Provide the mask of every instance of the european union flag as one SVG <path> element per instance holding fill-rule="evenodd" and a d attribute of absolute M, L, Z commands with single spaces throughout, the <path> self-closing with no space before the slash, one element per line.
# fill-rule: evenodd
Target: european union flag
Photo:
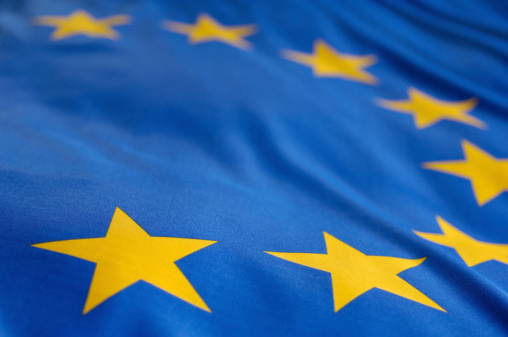
<path fill-rule="evenodd" d="M 0 4 L 0 336 L 508 336 L 508 188 L 508 4 L 494 0 L 428 1 L 281 0 L 275 1 L 165 1 L 4 0 Z"/>

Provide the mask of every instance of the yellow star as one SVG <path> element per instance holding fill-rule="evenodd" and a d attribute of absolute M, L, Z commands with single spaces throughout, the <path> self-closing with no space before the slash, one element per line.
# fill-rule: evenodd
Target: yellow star
<path fill-rule="evenodd" d="M 430 126 L 442 120 L 446 119 L 471 125 L 479 128 L 486 129 L 486 124 L 482 121 L 468 114 L 477 104 L 476 98 L 472 98 L 464 101 L 456 102 L 451 102 L 439 100 L 420 91 L 414 88 L 409 88 L 408 93 L 409 99 L 402 101 L 392 101 L 381 99 L 378 102 L 379 105 L 387 109 L 399 112 L 413 115 L 415 124 L 418 129 L 422 129 Z"/>
<path fill-rule="evenodd" d="M 227 27 L 222 25 L 207 14 L 200 14 L 197 19 L 196 23 L 193 25 L 170 21 L 166 21 L 163 26 L 167 30 L 189 36 L 189 43 L 194 44 L 212 41 L 217 41 L 232 45 L 241 49 L 249 49 L 252 45 L 243 38 L 255 34 L 256 30 L 256 25 L 251 25 L 231 26 Z"/>
<path fill-rule="evenodd" d="M 453 175 L 470 180 L 477 202 L 481 206 L 495 198 L 504 191 L 508 190 L 508 159 L 497 159 L 481 149 L 469 142 L 464 140 L 462 144 L 465 160 L 433 162 L 424 163 L 423 167 L 429 169 L 434 170 Z"/>
<path fill-rule="evenodd" d="M 116 208 L 108 231 L 105 238 L 80 239 L 41 243 L 32 246 L 72 256 L 96 263 L 95 270 L 83 312 L 84 315 L 115 294 L 141 280 L 145 281 L 199 308 L 209 312 L 211 311 L 175 263 L 184 257 L 217 242 L 215 241 L 166 237 L 153 237 L 147 234 L 139 225 L 120 209 Z"/>
<path fill-rule="evenodd" d="M 127 15 L 119 15 L 113 16 L 103 19 L 96 19 L 84 10 L 76 10 L 68 16 L 43 16 L 35 18 L 35 23 L 39 25 L 56 27 L 51 36 L 53 40 L 58 40 L 77 35 L 85 35 L 90 37 L 99 38 L 101 37 L 113 39 L 118 39 L 119 33 L 112 28 L 113 26 L 130 24 L 131 20 L 131 17 Z"/>
<path fill-rule="evenodd" d="M 312 54 L 303 53 L 294 51 L 284 51 L 283 56 L 288 59 L 295 62 L 311 67 L 316 77 L 337 77 L 370 84 L 376 84 L 378 79 L 363 69 L 376 63 L 376 57 L 372 55 L 364 56 L 358 56 L 340 53 L 322 40 L 318 39 L 314 41 Z"/>
<path fill-rule="evenodd" d="M 379 256 L 368 256 L 332 236 L 325 232 L 324 235 L 328 254 L 265 252 L 282 259 L 316 269 L 331 273 L 335 312 L 336 312 L 361 295 L 375 287 L 439 310 L 446 311 L 425 295 L 397 275 L 405 270 L 420 265 L 426 258 L 412 260 L 393 257 Z"/>
<path fill-rule="evenodd" d="M 469 236 L 457 229 L 440 217 L 438 215 L 436 218 L 443 234 L 437 234 L 425 233 L 414 231 L 414 233 L 423 238 L 434 243 L 455 249 L 456 251 L 468 266 L 471 267 L 484 262 L 492 260 L 496 260 L 503 263 L 508 264 L 508 244 L 496 244 L 479 241 Z"/>

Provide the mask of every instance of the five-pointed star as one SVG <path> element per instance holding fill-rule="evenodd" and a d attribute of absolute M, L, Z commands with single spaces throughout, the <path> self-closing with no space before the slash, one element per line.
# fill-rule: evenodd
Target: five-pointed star
<path fill-rule="evenodd" d="M 424 163 L 423 167 L 464 178 L 470 180 L 477 202 L 481 206 L 495 198 L 504 191 L 508 191 L 508 159 L 497 159 L 481 149 L 469 142 L 464 140 L 462 144 L 465 160 L 433 162 Z"/>
<path fill-rule="evenodd" d="M 102 38 L 118 39 L 119 33 L 112 28 L 114 26 L 130 24 L 131 20 L 131 17 L 127 15 L 119 15 L 113 16 L 103 19 L 97 19 L 93 17 L 85 11 L 81 10 L 76 10 L 68 16 L 42 16 L 35 19 L 35 24 L 47 26 L 56 27 L 51 36 L 53 40 L 57 40 L 66 38 L 77 35 L 84 35 L 97 38 Z"/>
<path fill-rule="evenodd" d="M 376 57 L 372 55 L 364 56 L 358 56 L 340 53 L 322 40 L 318 39 L 314 42 L 312 54 L 303 53 L 294 51 L 284 51 L 283 56 L 288 59 L 295 62 L 311 67 L 315 76 L 320 77 L 337 77 L 360 82 L 371 84 L 377 83 L 377 79 L 372 75 L 363 69 L 376 63 Z"/>
<path fill-rule="evenodd" d="M 120 209 L 116 208 L 106 237 L 102 238 L 80 239 L 41 243 L 32 246 L 73 256 L 96 263 L 95 270 L 83 312 L 85 314 L 115 294 L 137 282 L 143 280 L 199 308 L 209 312 L 212 312 L 174 262 L 201 249 L 216 243 L 216 241 L 166 237 L 153 237 L 147 234 L 139 225 Z"/>
<path fill-rule="evenodd" d="M 469 267 L 491 260 L 496 260 L 503 263 L 508 264 L 508 244 L 496 244 L 479 241 L 465 234 L 437 215 L 436 219 L 443 233 L 444 234 L 436 234 L 414 231 L 414 233 L 427 240 L 437 244 L 453 248 L 460 256 Z"/>
<path fill-rule="evenodd" d="M 194 25 L 181 23 L 179 22 L 167 21 L 163 24 L 164 28 L 170 31 L 183 34 L 188 35 L 190 44 L 194 44 L 211 41 L 217 41 L 232 45 L 241 49 L 247 49 L 251 47 L 251 44 L 243 38 L 255 34 L 256 30 L 255 25 L 227 26 L 222 25 L 207 14 L 200 14 L 197 19 L 196 23 Z"/>
<path fill-rule="evenodd" d="M 409 99 L 401 101 L 392 101 L 380 99 L 378 103 L 382 107 L 399 112 L 413 115 L 415 124 L 418 129 L 422 129 L 430 126 L 444 119 L 450 120 L 467 124 L 484 129 L 486 128 L 486 124 L 482 121 L 468 114 L 477 104 L 477 100 L 473 98 L 464 101 L 456 102 L 451 102 L 439 100 L 420 91 L 414 88 L 409 88 L 408 93 Z"/>
<path fill-rule="evenodd" d="M 378 288 L 439 310 L 445 311 L 443 308 L 397 275 L 405 270 L 420 265 L 426 258 L 414 259 L 416 260 L 382 256 L 368 256 L 332 236 L 325 231 L 324 235 L 328 254 L 267 252 L 267 253 L 288 261 L 331 273 L 335 313 L 359 296 L 374 288 Z"/>

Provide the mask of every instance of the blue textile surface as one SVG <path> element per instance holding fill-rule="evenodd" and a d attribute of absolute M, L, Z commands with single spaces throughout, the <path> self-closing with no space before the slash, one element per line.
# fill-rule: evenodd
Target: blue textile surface
<path fill-rule="evenodd" d="M 456 249 L 432 242 L 414 232 L 442 234 L 437 215 L 478 242 L 508 245 L 508 170 L 476 172 L 483 187 L 492 183 L 499 193 L 482 203 L 477 197 L 478 189 L 465 177 L 428 168 L 425 163 L 464 160 L 466 141 L 501 162 L 508 157 L 508 5 L 495 1 L 328 1 L 324 0 L 230 1 L 107 1 L 3 0 L 0 9 L 0 336 L 500 336 L 508 334 L 508 265 L 498 255 L 471 266 Z M 87 313 L 83 313 L 96 265 L 85 259 L 31 246 L 48 242 L 105 237 L 117 206 L 151 236 L 210 240 L 218 242 L 174 262 L 212 312 L 204 310 L 142 279 L 115 293 Z M 397 275 L 446 311 L 435 308 L 375 285 L 336 311 L 333 296 L 347 291 L 332 284 L 329 272 L 281 259 L 266 252 L 327 254 L 323 232 L 366 255 L 427 260 Z M 415 116 L 382 105 L 408 100 L 410 88 L 449 104 L 475 99 L 471 109 L 461 111 L 478 122 L 442 118 L 423 128 L 416 125 Z M 337 56 L 370 57 L 372 62 L 362 68 L 372 80 L 348 77 L 336 69 L 324 75 L 296 60 L 297 53 L 309 55 L 320 40 Z M 96 20 L 125 14 L 130 19 L 114 27 L 117 37 L 93 36 L 84 32 L 58 38 L 51 37 L 57 27 L 44 24 L 41 18 L 66 18 L 80 10 Z M 194 25 L 204 12 L 223 27 L 249 26 L 253 30 L 241 37 L 243 46 L 218 40 L 196 41 L 167 25 Z M 362 279 L 366 275 L 346 271 L 347 277 Z"/>

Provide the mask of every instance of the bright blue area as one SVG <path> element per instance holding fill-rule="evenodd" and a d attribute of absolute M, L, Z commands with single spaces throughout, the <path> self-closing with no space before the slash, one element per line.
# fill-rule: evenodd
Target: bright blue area
<path fill-rule="evenodd" d="M 426 242 L 411 231 L 440 232 L 434 216 L 439 215 L 471 236 L 487 242 L 508 243 L 506 193 L 479 208 L 468 180 L 420 168 L 423 162 L 464 158 L 460 144 L 464 138 L 499 158 L 507 158 L 508 22 L 499 2 L 469 1 L 223 1 L 15 1 L 0 2 L 0 334 L 7 336 L 407 336 L 498 336 L 508 334 L 508 266 L 494 260 L 469 269 L 453 249 Z M 33 243 L 104 236 L 117 205 L 151 235 L 215 240 L 219 242 L 181 260 L 177 264 L 214 313 L 206 313 L 146 283 L 139 282 L 112 297 L 86 315 L 81 315 L 95 265 L 70 256 L 32 248 Z M 401 273 L 402 277 L 449 312 L 445 313 L 380 290 L 371 290 L 334 314 L 330 274 L 274 258 L 263 251 L 326 253 L 323 230 L 366 254 L 414 259 L 428 256 L 424 264 Z M 377 107 L 376 99 L 404 100 L 411 86 L 444 100 L 457 101 L 477 96 L 479 104 L 471 114 L 488 124 L 488 131 L 446 120 L 424 130 L 416 130 L 411 116 Z M 309 68 L 280 57 L 283 49 L 310 53 L 317 37 L 344 53 L 377 56 L 378 62 L 367 70 L 380 80 L 375 86 L 334 78 L 315 78 Z M 134 23 L 116 28 L 122 37 L 117 42 L 80 36 L 54 42 L 49 39 L 53 28 L 31 25 L 34 16 L 67 15 L 80 8 L 99 18 L 120 14 L 132 15 Z M 187 37 L 162 29 L 163 20 L 193 23 L 199 13 L 207 13 L 225 25 L 257 24 L 258 33 L 246 39 L 255 47 L 247 52 L 218 42 L 189 45 Z"/>

